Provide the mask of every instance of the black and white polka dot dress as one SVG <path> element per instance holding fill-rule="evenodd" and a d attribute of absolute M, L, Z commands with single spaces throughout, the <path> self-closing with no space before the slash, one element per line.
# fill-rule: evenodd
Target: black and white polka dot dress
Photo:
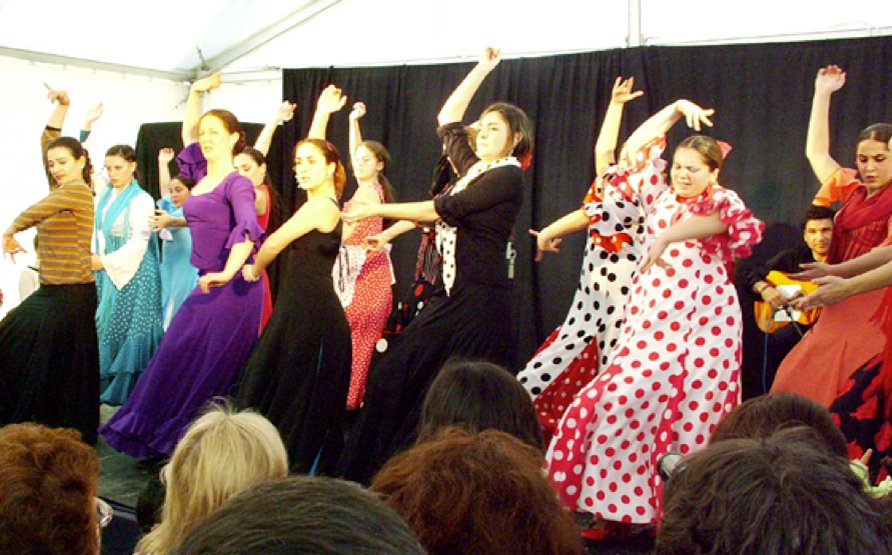
<path fill-rule="evenodd" d="M 644 210 L 667 186 L 662 174 L 665 164 L 660 158 L 662 141 L 649 144 L 639 152 L 635 167 L 614 168 L 601 196 L 596 193 L 596 183 L 592 184 L 582 206 L 590 220 L 580 279 L 571 307 L 564 322 L 549 336 L 517 377 L 533 397 L 546 436 L 550 436 L 575 395 L 596 376 L 607 363 L 620 335 L 626 305 L 634 271 L 638 262 L 644 228 Z"/>

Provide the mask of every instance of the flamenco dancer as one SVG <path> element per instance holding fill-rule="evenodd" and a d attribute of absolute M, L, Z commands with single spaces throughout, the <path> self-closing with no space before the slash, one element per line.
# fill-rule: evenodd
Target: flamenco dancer
<path fill-rule="evenodd" d="M 658 456 L 670 451 L 688 453 L 704 447 L 715 424 L 740 401 L 739 375 L 741 355 L 741 316 L 739 304 L 728 270 L 736 257 L 749 255 L 750 247 L 761 239 L 763 224 L 754 218 L 736 194 L 717 183 L 723 160 L 722 148 L 710 137 L 695 135 L 684 140 L 676 149 L 671 171 L 672 186 L 661 193 L 648 212 L 644 247 L 649 251 L 633 281 L 624 328 L 609 366 L 579 393 L 563 417 L 547 453 L 548 473 L 565 504 L 573 510 L 603 521 L 644 524 L 657 522 L 660 512 L 661 482 L 656 470 Z M 652 118 L 651 123 L 663 133 L 683 115 L 708 124 L 709 111 L 695 110 L 689 115 L 683 112 L 681 102 L 672 104 Z M 633 189 L 642 181 L 632 180 Z"/>
<path fill-rule="evenodd" d="M 629 194 L 623 189 L 631 179 L 642 179 L 645 188 L 653 188 L 641 197 L 654 199 L 661 189 L 659 176 L 665 165 L 658 157 L 644 156 L 631 165 L 627 162 L 614 165 L 614 151 L 621 121 L 624 104 L 641 95 L 642 91 L 632 92 L 634 80 L 617 78 L 613 88 L 611 98 L 595 148 L 596 178 L 585 197 L 581 208 L 573 211 L 538 232 L 530 230 L 537 238 L 537 262 L 547 252 L 557 252 L 562 235 L 588 227 L 590 239 L 585 246 L 580 282 L 565 321 L 546 340 L 517 377 L 532 396 L 546 437 L 550 439 L 560 418 L 578 391 L 595 377 L 608 358 L 619 337 L 633 273 L 638 262 L 643 232 L 644 215 L 638 195 Z M 611 204 L 611 210 L 602 209 L 601 203 Z M 640 147 L 634 147 L 632 152 L 637 153 Z M 622 212 L 618 219 L 613 217 Z"/>
<path fill-rule="evenodd" d="M 340 470 L 347 479 L 368 483 L 373 474 L 393 453 L 413 439 L 424 394 L 444 363 L 452 356 L 483 359 L 505 366 L 513 350 L 513 333 L 505 317 L 511 313 L 511 284 L 503 256 L 523 198 L 521 160 L 530 160 L 532 149 L 531 123 L 524 112 L 512 104 L 500 102 L 487 107 L 481 115 L 475 153 L 460 122 L 475 91 L 500 61 L 500 51 L 488 47 L 474 68 L 448 99 L 438 115 L 440 136 L 461 178 L 449 193 L 430 201 L 357 206 L 343 216 L 348 223 L 374 217 L 437 222 L 437 240 L 444 259 L 442 288 L 412 322 L 370 373 L 364 406 L 342 457 Z"/>
<path fill-rule="evenodd" d="M 892 392 L 892 379 L 882 371 L 882 354 L 885 343 L 882 320 L 874 315 L 885 294 L 882 288 L 849 297 L 824 309 L 818 321 L 781 363 L 771 391 L 788 391 L 808 397 L 830 409 L 848 441 L 851 457 L 860 458 L 867 449 L 875 449 L 869 465 L 874 471 L 878 469 L 881 452 L 887 452 L 892 440 L 892 428 L 887 424 L 891 407 L 887 400 Z M 844 87 L 846 75 L 841 68 L 832 65 L 818 70 L 807 138 L 806 153 L 813 170 L 823 185 L 812 202 L 823 205 L 842 200 L 842 205 L 835 216 L 828 263 L 837 264 L 857 258 L 892 240 L 892 152 L 888 146 L 892 135 L 892 124 L 880 123 L 865 128 L 857 138 L 856 170 L 841 167 L 829 154 L 829 108 L 832 94 Z"/>

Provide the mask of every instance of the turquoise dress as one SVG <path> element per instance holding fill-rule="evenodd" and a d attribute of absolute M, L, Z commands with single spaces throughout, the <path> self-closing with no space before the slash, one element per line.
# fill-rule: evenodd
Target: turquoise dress
<path fill-rule="evenodd" d="M 192 247 L 191 230 L 187 227 L 169 227 L 159 233 L 161 248 L 161 261 L 160 268 L 163 329 L 166 331 L 171 321 L 182 303 L 197 285 L 198 271 L 190 262 Z M 171 216 L 180 218 L 184 217 L 182 207 L 176 207 L 171 201 L 169 195 L 157 201 L 157 206 Z"/>
<path fill-rule="evenodd" d="M 110 405 L 120 405 L 124 403 L 155 352 L 162 336 L 161 285 L 156 241 L 149 231 L 146 207 L 151 214 L 153 207 L 152 198 L 134 181 L 114 197 L 111 187 L 97 199 L 94 234 L 94 249 L 102 258 L 106 268 L 95 272 L 96 284 L 99 301 L 96 316 L 100 363 L 100 401 Z M 138 248 L 140 240 L 148 241 L 145 250 Z"/>

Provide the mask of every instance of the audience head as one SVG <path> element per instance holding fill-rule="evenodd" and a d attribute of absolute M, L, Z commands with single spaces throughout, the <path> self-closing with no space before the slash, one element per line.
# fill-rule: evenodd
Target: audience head
<path fill-rule="evenodd" d="M 580 536 L 572 518 L 559 502 L 555 491 L 543 474 L 541 452 L 502 431 L 489 430 L 474 434 L 460 428 L 446 428 L 424 443 L 418 444 L 388 461 L 372 481 L 371 489 L 402 516 L 430 554 L 476 553 L 499 554 L 581 554 Z"/>
<path fill-rule="evenodd" d="M 210 162 L 228 160 L 240 153 L 246 147 L 246 135 L 239 121 L 232 112 L 221 109 L 214 109 L 203 114 L 199 120 L 199 144 L 205 158 Z"/>
<path fill-rule="evenodd" d="M 400 517 L 376 497 L 357 484 L 329 478 L 293 476 L 286 479 L 254 486 L 232 497 L 188 535 L 170 554 L 193 555 L 228 553 L 246 555 L 280 555 L 303 554 L 336 555 L 419 555 L 425 552 Z"/>
<path fill-rule="evenodd" d="M 738 438 L 758 439 L 767 437 L 781 429 L 804 426 L 811 430 L 819 446 L 828 452 L 843 457 L 848 457 L 845 437 L 835 424 L 828 410 L 813 400 L 793 393 L 777 393 L 749 399 L 739 405 L 722 419 L 713 432 L 709 443 L 713 443 Z"/>
<path fill-rule="evenodd" d="M 161 479 L 166 489 L 160 524 L 137 545 L 138 551 L 159 554 L 165 553 L 202 519 L 211 513 L 232 495 L 252 485 L 278 479 L 287 475 L 288 467 L 286 450 L 276 428 L 263 416 L 249 411 L 236 412 L 225 406 L 213 406 L 210 410 L 192 423 L 176 447 L 170 461 L 161 471 Z"/>
<path fill-rule="evenodd" d="M 105 157 L 105 171 L 110 185 L 116 189 L 122 188 L 130 184 L 133 180 L 137 170 L 137 158 L 135 150 L 130 145 L 114 145 L 107 150 Z"/>
<path fill-rule="evenodd" d="M 64 136 L 51 141 L 47 147 L 47 168 L 51 176 L 59 185 L 70 181 L 81 180 L 89 184 L 92 176 L 92 166 L 88 152 L 78 140 L 72 137 Z"/>
<path fill-rule="evenodd" d="M 525 443 L 539 450 L 543 450 L 543 435 L 534 406 L 528 393 L 512 375 L 503 368 L 492 363 L 480 361 L 459 361 L 447 363 L 430 386 L 423 403 L 419 425 L 419 442 L 429 439 L 444 427 L 459 426 L 473 432 L 494 429 L 513 435 Z"/>
<path fill-rule="evenodd" d="M 721 147 L 713 138 L 701 135 L 693 135 L 683 140 L 675 150 L 671 172 L 671 176 L 673 191 L 678 195 L 684 197 L 695 197 L 701 194 L 712 184 L 716 184 L 723 162 L 723 156 Z"/>
<path fill-rule="evenodd" d="M 866 128 L 859 134 L 858 139 L 856 157 L 856 165 L 862 180 L 868 191 L 873 192 L 880 190 L 892 181 L 892 153 L 889 148 L 890 140 L 892 140 L 892 124 L 884 123 L 877 123 Z"/>
<path fill-rule="evenodd" d="M 807 210 L 803 219 L 802 226 L 803 238 L 809 248 L 816 256 L 825 257 L 829 254 L 833 225 L 833 221 L 835 214 L 832 208 L 812 205 Z"/>
<path fill-rule="evenodd" d="M 817 446 L 807 428 L 783 429 L 763 439 L 731 439 L 711 444 L 704 450 L 689 457 L 665 485 L 663 495 L 664 512 L 656 540 L 656 552 L 662 554 L 751 553 L 782 553 L 797 554 L 830 553 L 862 554 L 889 553 L 892 548 L 892 537 L 889 533 L 888 516 L 877 501 L 864 492 L 862 483 L 850 469 L 846 459 Z"/>
<path fill-rule="evenodd" d="M 81 440 L 77 431 L 27 423 L 8 425 L 0 429 L 0 554 L 40 554 L 93 555 L 99 552 L 99 521 L 97 517 L 97 495 L 100 473 L 100 461 L 95 451 Z"/>
<path fill-rule="evenodd" d="M 294 153 L 294 169 L 300 189 L 313 190 L 330 182 L 333 186 L 336 197 L 340 200 L 346 181 L 346 172 L 336 148 L 332 143 L 322 139 L 310 138 L 299 141 L 295 146 Z"/>
<path fill-rule="evenodd" d="M 470 139 L 476 154 L 483 160 L 488 162 L 510 155 L 518 159 L 525 170 L 532 161 L 533 147 L 533 126 L 527 114 L 521 109 L 513 104 L 506 102 L 496 102 L 485 109 L 481 114 L 476 136 Z"/>
<path fill-rule="evenodd" d="M 268 182 L 267 167 L 266 159 L 263 153 L 259 150 L 251 146 L 247 146 L 234 158 L 234 163 L 237 170 L 240 174 L 250 179 L 255 187 Z"/>

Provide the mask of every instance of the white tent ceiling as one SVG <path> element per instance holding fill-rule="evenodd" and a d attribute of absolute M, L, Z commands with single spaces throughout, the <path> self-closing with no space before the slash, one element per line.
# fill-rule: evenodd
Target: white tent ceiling
<path fill-rule="evenodd" d="M 464 60 L 475 56 L 484 44 L 500 44 L 506 57 L 524 56 L 647 45 L 759 42 L 892 34 L 892 2 L 888 0 L 784 0 L 551 0 L 243 0 L 154 0 L 150 2 L 87 0 L 75 4 L 37 0 L 0 0 L 0 55 L 19 58 L 185 80 L 212 69 L 221 69 L 232 76 L 269 78 L 269 73 L 283 67 L 375 65 Z"/>

